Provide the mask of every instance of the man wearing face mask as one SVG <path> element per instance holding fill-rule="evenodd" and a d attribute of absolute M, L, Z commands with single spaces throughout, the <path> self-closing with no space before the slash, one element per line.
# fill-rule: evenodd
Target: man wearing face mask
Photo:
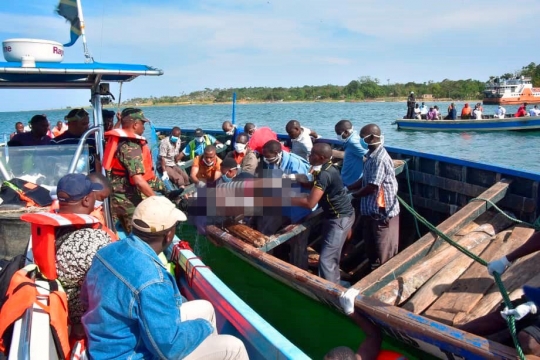
<path fill-rule="evenodd" d="M 335 131 L 337 138 L 343 145 L 344 150 L 343 159 L 343 163 L 341 171 L 341 175 L 344 185 L 348 188 L 355 183 L 362 177 L 363 169 L 363 156 L 368 153 L 368 149 L 361 146 L 359 136 L 354 131 L 352 123 L 347 120 L 340 120 L 335 126 Z"/>
<path fill-rule="evenodd" d="M 319 275 L 329 281 L 338 284 L 340 280 L 339 262 L 343 246 L 355 219 L 354 209 L 349 201 L 338 170 L 331 163 L 332 149 L 330 145 L 323 143 L 315 143 L 309 158 L 314 174 L 314 184 L 308 197 L 293 197 L 290 204 L 311 209 L 318 204 L 322 207 L 324 214 L 323 218 L 322 249 L 320 254 Z"/>
<path fill-rule="evenodd" d="M 245 133 L 241 133 L 241 134 L 237 136 L 234 147 L 234 150 L 230 152 L 226 155 L 225 159 L 230 158 L 234 159 L 236 163 L 240 166 L 243 173 L 249 173 L 252 175 L 254 175 L 257 168 L 259 162 L 257 157 L 255 153 L 249 148 L 248 141 L 248 137 Z"/>
<path fill-rule="evenodd" d="M 258 177 L 262 178 L 283 177 L 283 175 L 295 175 L 299 174 L 308 175 L 310 168 L 310 164 L 304 159 L 295 154 L 283 151 L 281 143 L 276 140 L 270 140 L 262 147 L 262 160 L 257 171 Z M 307 209 L 296 206 L 290 207 L 283 207 L 281 214 L 269 214 L 255 218 L 257 230 L 266 235 L 273 235 L 284 225 L 288 222 L 296 223 L 311 213 L 312 209 Z M 289 260 L 292 264 L 307 270 L 307 237 L 309 234 L 305 232 L 303 237 L 298 237 L 294 240 L 288 242 L 290 246 Z"/>
<path fill-rule="evenodd" d="M 160 141 L 159 153 L 163 173 L 162 180 L 165 181 L 170 179 L 173 183 L 179 187 L 183 187 L 189 184 L 189 176 L 183 169 L 176 165 L 180 158 L 180 153 L 181 139 L 180 141 L 181 131 L 179 127 L 174 127 L 171 132 L 171 135 Z"/>
<path fill-rule="evenodd" d="M 230 146 L 234 148 L 236 138 L 242 131 L 238 129 L 236 125 L 232 124 L 231 121 L 224 121 L 222 125 L 222 129 L 225 133 L 227 136 L 227 140 L 224 145 Z"/>
<path fill-rule="evenodd" d="M 398 185 L 396 180 L 393 162 L 383 146 L 384 138 L 378 126 L 374 124 L 368 124 L 361 129 L 360 135 L 362 143 L 369 149 L 364 166 L 364 172 L 362 180 L 362 188 L 352 195 L 356 198 L 360 198 L 360 212 L 366 251 L 373 270 L 389 260 L 398 253 L 399 241 L 399 215 L 400 209 L 397 197 Z"/>
<path fill-rule="evenodd" d="M 220 149 L 225 146 L 218 141 L 217 142 L 216 138 L 209 134 L 205 134 L 203 130 L 199 128 L 197 128 L 194 133 L 194 139 L 189 142 L 180 154 L 178 161 L 183 160 L 186 156 L 190 159 L 194 159 L 198 156 L 202 155 L 206 147 L 210 145 L 214 145 L 216 149 Z"/>
<path fill-rule="evenodd" d="M 222 175 L 220 168 L 222 161 L 216 154 L 216 146 L 210 145 L 204 149 L 203 155 L 196 157 L 192 164 L 190 178 L 197 187 L 204 187 L 209 184 L 215 183 Z"/>

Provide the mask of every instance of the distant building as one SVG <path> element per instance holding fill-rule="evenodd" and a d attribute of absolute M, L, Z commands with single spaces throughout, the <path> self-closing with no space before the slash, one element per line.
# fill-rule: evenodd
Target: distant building
<path fill-rule="evenodd" d="M 423 97 L 421 98 L 426 99 L 433 99 L 433 95 L 431 94 L 425 94 L 421 96 Z"/>

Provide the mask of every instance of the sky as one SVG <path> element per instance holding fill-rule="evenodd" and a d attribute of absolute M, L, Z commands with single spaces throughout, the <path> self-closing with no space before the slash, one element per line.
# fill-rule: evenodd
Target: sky
<path fill-rule="evenodd" d="M 490 76 L 513 72 L 532 62 L 539 62 L 540 48 L 534 26 L 540 13 L 540 0 L 524 0 L 429 1 L 367 0 L 158 0 L 82 0 L 88 45 L 95 61 L 146 64 L 162 69 L 164 76 L 140 78 L 123 85 L 122 98 L 176 95 L 206 88 L 228 88 L 262 86 L 344 85 L 362 76 L 376 77 L 384 84 L 418 82 L 465 79 L 487 80 Z M 0 39 L 17 38 L 38 38 L 67 43 L 69 39 L 69 24 L 54 12 L 59 0 L 7 1 L 0 10 Z M 11 111 L 58 108 L 88 104 L 88 91 L 44 90 L 1 90 L 0 111 Z M 84 62 L 83 47 L 80 39 L 75 45 L 65 49 L 64 62 Z M 118 86 L 111 86 L 114 94 L 118 95 Z"/>

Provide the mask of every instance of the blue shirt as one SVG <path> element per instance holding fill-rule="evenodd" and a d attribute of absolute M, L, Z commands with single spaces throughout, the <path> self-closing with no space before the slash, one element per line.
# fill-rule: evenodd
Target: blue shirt
<path fill-rule="evenodd" d="M 81 301 L 89 308 L 82 319 L 88 338 L 88 351 L 92 359 L 177 359 L 186 357 L 213 332 L 213 325 L 205 319 L 181 321 L 180 312 L 182 298 L 174 278 L 167 270 L 154 250 L 139 238 L 132 235 L 126 238 L 106 246 L 98 251 L 95 256 L 82 288 Z"/>
<path fill-rule="evenodd" d="M 200 143 L 196 141 L 190 141 L 183 150 L 183 155 L 191 158 L 191 147 L 194 142 L 195 144 L 195 155 L 192 159 L 196 156 L 202 155 L 207 144 L 206 141 L 204 141 Z M 208 134 L 203 135 L 209 138 L 210 142 L 211 145 L 215 144 L 216 140 L 217 139 L 213 136 Z"/>
<path fill-rule="evenodd" d="M 363 157 L 368 151 L 360 146 L 360 136 L 354 132 L 344 144 L 344 156 L 341 174 L 344 186 L 348 186 L 353 184 L 362 177 L 363 171 Z"/>

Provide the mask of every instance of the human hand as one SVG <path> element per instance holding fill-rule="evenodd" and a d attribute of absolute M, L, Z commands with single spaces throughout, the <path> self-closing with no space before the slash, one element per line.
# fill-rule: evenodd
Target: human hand
<path fill-rule="evenodd" d="M 501 276 L 510 265 L 511 264 L 508 260 L 506 256 L 503 256 L 502 258 L 495 260 L 491 262 L 487 265 L 487 268 L 489 275 L 493 276 L 493 273 L 496 272 Z"/>
<path fill-rule="evenodd" d="M 167 172 L 168 171 L 164 171 L 162 177 L 161 176 L 162 181 L 164 181 L 169 180 L 169 176 Z"/>
<path fill-rule="evenodd" d="M 225 145 L 230 146 L 231 144 L 231 140 L 227 140 L 225 143 Z"/>
<path fill-rule="evenodd" d="M 350 315 L 355 312 L 354 311 L 354 303 L 355 299 L 358 295 L 360 292 L 358 289 L 350 288 L 345 292 L 342 292 L 339 298 L 340 305 L 343 311 L 346 315 Z"/>
<path fill-rule="evenodd" d="M 224 144 L 216 144 L 216 149 L 220 149 L 224 147 Z"/>
<path fill-rule="evenodd" d="M 206 183 L 203 181 L 199 181 L 196 186 L 198 187 L 196 188 L 202 188 L 206 187 Z"/>
<path fill-rule="evenodd" d="M 184 161 L 181 161 L 177 162 L 177 165 L 180 166 L 184 166 L 185 164 L 185 162 Z"/>
<path fill-rule="evenodd" d="M 526 303 L 518 306 L 514 309 L 509 309 L 506 307 L 502 312 L 501 310 L 501 315 L 506 321 L 508 317 L 508 316 L 513 315 L 515 319 L 516 320 L 520 320 L 530 313 L 532 314 L 536 314 L 537 310 L 537 308 L 534 302 L 530 301 Z"/>

